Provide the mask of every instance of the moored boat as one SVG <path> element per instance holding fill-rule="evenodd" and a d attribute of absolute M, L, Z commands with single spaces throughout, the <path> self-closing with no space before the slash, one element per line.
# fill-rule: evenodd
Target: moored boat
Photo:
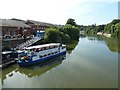
<path fill-rule="evenodd" d="M 18 61 L 17 62 L 19 66 L 28 66 L 40 63 L 48 60 L 57 56 L 61 55 L 66 54 L 66 45 L 58 43 L 51 43 L 49 44 L 39 45 L 35 46 L 31 46 L 27 48 L 26 47 L 26 52 L 27 52 L 26 56 L 22 57 L 19 53 L 18 57 Z"/>
<path fill-rule="evenodd" d="M 27 51 L 16 50 L 18 51 L 3 51 L 2 54 L 2 60 L 0 64 L 0 68 L 3 68 L 11 64 L 16 62 L 18 54 L 22 54 L 20 55 L 25 56 L 26 52 Z"/>

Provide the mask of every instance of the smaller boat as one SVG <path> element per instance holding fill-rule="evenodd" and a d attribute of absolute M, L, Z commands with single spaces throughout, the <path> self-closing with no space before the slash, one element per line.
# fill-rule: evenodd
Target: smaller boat
<path fill-rule="evenodd" d="M 25 56 L 26 54 L 26 52 L 24 51 L 18 50 L 16 51 L 3 51 L 2 54 L 2 61 L 0 65 L 0 68 L 3 68 L 11 64 L 15 63 L 18 57 L 18 54 L 22 54 L 20 55 Z"/>
<path fill-rule="evenodd" d="M 0 66 L 0 68 L 3 68 L 10 64 L 14 63 L 15 61 L 16 60 L 12 57 L 14 56 L 12 51 L 5 51 L 3 52 L 2 53 L 2 62 Z"/>
<path fill-rule="evenodd" d="M 52 43 L 48 44 L 34 46 L 31 46 L 27 48 L 26 47 L 26 52 L 27 52 L 26 56 L 21 56 L 21 54 L 18 55 L 18 61 L 17 62 L 19 66 L 28 66 L 40 63 L 49 60 L 47 59 L 51 59 L 57 56 L 66 54 L 66 45 L 58 43 Z"/>

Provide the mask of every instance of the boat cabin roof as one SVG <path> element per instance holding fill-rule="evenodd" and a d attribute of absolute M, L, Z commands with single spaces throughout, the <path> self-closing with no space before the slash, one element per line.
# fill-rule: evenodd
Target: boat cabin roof
<path fill-rule="evenodd" d="M 49 43 L 51 44 L 46 44 L 34 46 L 31 46 L 25 49 L 29 49 L 40 48 L 52 46 L 59 46 L 61 44 L 59 43 Z"/>
<path fill-rule="evenodd" d="M 13 52 L 11 51 L 3 51 L 2 54 L 11 54 Z"/>
<path fill-rule="evenodd" d="M 25 52 L 26 54 L 27 51 L 16 50 L 18 51 L 13 52 L 15 51 L 3 51 L 2 54 L 7 54 L 18 53 L 18 54 L 21 53 Z"/>

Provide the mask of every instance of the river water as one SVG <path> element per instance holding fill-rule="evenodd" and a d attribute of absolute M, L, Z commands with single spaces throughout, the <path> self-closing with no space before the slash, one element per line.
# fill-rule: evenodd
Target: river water
<path fill-rule="evenodd" d="M 39 65 L 26 68 L 22 68 L 17 65 L 18 64 L 11 65 L 8 67 L 2 70 L 1 81 L 0 86 L 4 88 L 117 88 L 118 86 L 118 55 L 120 55 L 120 50 L 119 52 L 118 46 L 120 46 L 118 42 L 118 39 L 109 38 L 101 37 L 93 36 L 95 37 L 89 36 L 83 36 L 85 37 L 80 37 L 78 42 L 76 41 L 70 44 L 68 47 L 66 55 L 61 56 L 49 61 Z"/>

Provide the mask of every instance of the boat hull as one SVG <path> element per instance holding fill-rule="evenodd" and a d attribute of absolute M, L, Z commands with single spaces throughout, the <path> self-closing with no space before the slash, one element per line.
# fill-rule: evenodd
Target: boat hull
<path fill-rule="evenodd" d="M 40 59 L 34 61 L 24 62 L 20 60 L 17 62 L 19 66 L 23 67 L 30 66 L 41 63 L 42 62 L 46 61 L 55 57 L 66 54 L 66 51 L 62 52 L 60 52 L 60 53 L 50 56 Z"/>

